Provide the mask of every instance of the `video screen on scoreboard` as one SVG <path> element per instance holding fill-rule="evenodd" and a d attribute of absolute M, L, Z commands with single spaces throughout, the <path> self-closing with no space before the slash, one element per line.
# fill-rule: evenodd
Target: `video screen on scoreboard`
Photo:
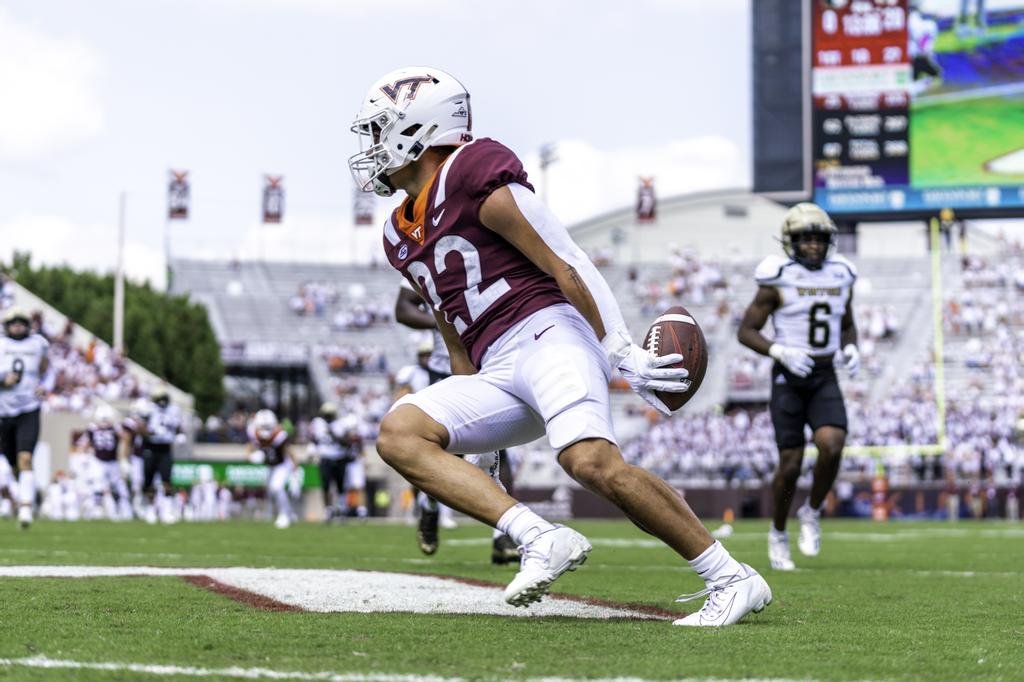
<path fill-rule="evenodd" d="M 831 213 L 936 213 L 947 206 L 961 213 L 1024 210 L 1024 0 L 808 0 L 813 6 L 811 79 L 814 201 Z"/>

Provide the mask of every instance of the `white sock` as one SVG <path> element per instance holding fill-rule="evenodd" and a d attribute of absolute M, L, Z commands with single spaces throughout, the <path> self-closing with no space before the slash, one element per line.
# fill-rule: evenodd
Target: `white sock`
<path fill-rule="evenodd" d="M 32 470 L 22 470 L 19 474 L 18 478 L 20 493 L 20 502 L 22 505 L 34 503 L 36 490 L 35 486 L 34 473 Z"/>
<path fill-rule="evenodd" d="M 492 540 L 496 539 L 504 535 L 503 531 L 497 528 L 495 528 L 492 533 Z"/>
<path fill-rule="evenodd" d="M 785 530 L 778 530 L 772 525 L 769 532 L 771 539 L 778 541 L 788 541 L 788 532 Z"/>
<path fill-rule="evenodd" d="M 276 491 L 275 495 L 279 516 L 281 513 L 290 517 L 292 511 L 289 497 L 286 490 L 283 489 Z"/>
<path fill-rule="evenodd" d="M 497 529 L 506 534 L 518 545 L 527 545 L 540 534 L 546 531 L 554 529 L 554 525 L 546 521 L 532 511 L 522 503 L 517 503 L 503 514 L 497 524 Z"/>
<path fill-rule="evenodd" d="M 715 541 L 712 545 L 696 558 L 687 562 L 707 582 L 713 582 L 723 578 L 743 573 L 742 567 L 729 553 L 719 541 Z"/>

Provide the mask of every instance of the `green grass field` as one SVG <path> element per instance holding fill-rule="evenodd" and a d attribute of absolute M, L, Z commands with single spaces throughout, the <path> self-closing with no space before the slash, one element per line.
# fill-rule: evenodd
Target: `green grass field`
<path fill-rule="evenodd" d="M 983 99 L 915 107 L 910 128 L 910 172 L 911 184 L 916 187 L 937 187 L 974 184 L 1011 185 L 1024 184 L 1024 174 L 999 174 L 988 171 L 984 164 L 994 159 L 1024 148 L 1024 125 L 1019 124 L 1024 108 L 1024 97 L 993 97 Z"/>
<path fill-rule="evenodd" d="M 262 611 L 196 587 L 176 577 L 0 578 L 0 679 L 194 679 L 195 675 L 155 675 L 122 669 L 48 669 L 11 664 L 11 660 L 38 657 L 77 662 L 185 666 L 215 671 L 234 666 L 285 672 L 331 672 L 348 677 L 296 677 L 292 679 L 352 679 L 406 675 L 472 679 L 542 678 L 761 678 L 861 680 L 1021 680 L 1024 673 L 1024 526 L 1001 523 L 888 523 L 825 521 L 824 554 L 813 561 L 795 555 L 800 570 L 787 574 L 768 573 L 765 545 L 766 521 L 737 523 L 737 533 L 724 542 L 737 557 L 765 573 L 776 599 L 764 613 L 722 631 L 676 628 L 664 621 L 590 620 L 567 618 L 515 618 L 494 616 L 279 612 Z M 169 527 L 100 523 L 39 523 L 26 533 L 5 522 L 0 527 L 0 565 L 223 566 L 358 569 L 455 575 L 503 585 L 515 569 L 490 566 L 488 530 L 473 524 L 445 533 L 439 553 L 431 559 L 419 555 L 409 527 L 372 525 L 334 527 L 300 524 L 283 533 L 255 523 L 177 525 Z M 676 557 L 625 522 L 577 522 L 596 547 L 586 565 L 556 582 L 557 592 L 671 608 L 674 597 L 702 586 Z"/>

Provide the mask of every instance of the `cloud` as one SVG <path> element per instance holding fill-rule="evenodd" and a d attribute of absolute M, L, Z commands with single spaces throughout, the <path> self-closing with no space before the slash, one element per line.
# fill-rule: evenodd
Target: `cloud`
<path fill-rule="evenodd" d="M 78 40 L 66 40 L 45 35 L 15 20 L 7 10 L 0 8 L 0 91 L 5 104 L 0 109 L 0 159 L 29 158 L 95 135 L 103 129 L 104 116 L 95 81 L 99 60 L 92 48 Z"/>
<path fill-rule="evenodd" d="M 112 224 L 80 224 L 61 216 L 22 213 L 0 224 L 0 241 L 7 250 L 0 254 L 0 259 L 8 261 L 14 250 L 30 252 L 34 264 L 58 265 L 67 264 L 78 271 L 88 269 L 103 273 L 115 271 L 117 255 L 117 227 Z M 135 281 L 149 280 L 155 287 L 162 288 L 165 282 L 164 257 L 159 249 L 139 242 L 126 240 L 124 261 L 126 276 Z"/>
<path fill-rule="evenodd" d="M 582 141 L 568 140 L 557 143 L 557 162 L 549 168 L 548 187 L 549 206 L 564 222 L 570 225 L 602 213 L 633 205 L 639 176 L 654 176 L 657 195 L 662 198 L 709 189 L 743 186 L 749 184 L 746 162 L 738 147 L 730 140 L 716 136 L 704 136 L 671 142 L 654 147 L 633 147 L 603 150 Z M 540 193 L 542 184 L 538 155 L 526 156 L 524 163 L 536 188 Z"/>

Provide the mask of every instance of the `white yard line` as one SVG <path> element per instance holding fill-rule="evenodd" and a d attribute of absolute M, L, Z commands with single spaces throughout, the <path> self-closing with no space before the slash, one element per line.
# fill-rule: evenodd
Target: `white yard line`
<path fill-rule="evenodd" d="M 237 667 L 221 668 L 116 662 L 85 662 L 49 658 L 45 656 L 12 659 L 0 658 L 0 669 L 20 667 L 57 670 L 92 670 L 116 672 L 127 672 L 160 676 L 205 677 L 242 679 L 297 680 L 323 682 L 463 682 L 463 678 L 417 674 L 413 675 L 393 673 L 356 673 L 281 671 L 265 668 L 245 668 Z M 628 677 L 589 679 L 589 682 L 645 682 L 644 678 Z M 527 682 L 577 682 L 578 678 L 544 677 L 540 678 L 526 678 Z M 733 682 L 732 678 L 680 678 L 675 682 Z M 746 682 L 796 682 L 783 678 L 744 678 Z"/>

